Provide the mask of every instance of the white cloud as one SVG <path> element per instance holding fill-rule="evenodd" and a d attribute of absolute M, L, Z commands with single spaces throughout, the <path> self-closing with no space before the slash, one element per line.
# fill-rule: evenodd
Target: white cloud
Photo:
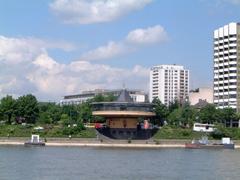
<path fill-rule="evenodd" d="M 163 27 L 159 25 L 158 25 L 144 29 L 137 29 L 132 31 L 128 34 L 126 38 L 127 42 L 135 44 L 144 45 L 149 44 L 153 44 L 163 42 L 167 40 L 168 39 L 167 34 Z"/>
<path fill-rule="evenodd" d="M 98 47 L 98 48 L 91 50 L 87 52 L 82 55 L 81 59 L 88 61 L 95 60 L 100 60 L 114 58 L 112 57 L 120 56 L 128 52 L 129 50 L 125 45 L 121 43 L 117 43 L 112 41 L 109 41 L 107 45 Z"/>
<path fill-rule="evenodd" d="M 54 2 L 50 4 L 50 7 L 53 12 L 63 20 L 63 22 L 67 23 L 76 24 L 84 24 L 99 23 L 112 21 L 133 11 L 139 10 L 151 2 L 153 1 L 151 0 L 55 0 Z"/>
<path fill-rule="evenodd" d="M 137 65 L 130 69 L 118 68 L 107 65 L 92 63 L 88 62 L 90 61 L 108 59 L 114 58 L 139 49 L 142 47 L 137 45 L 149 45 L 157 43 L 162 43 L 167 38 L 167 34 L 162 27 L 158 25 L 144 29 L 137 29 L 129 32 L 127 36 L 118 42 L 110 41 L 105 45 L 89 51 L 85 53 L 81 56 L 79 61 L 74 61 L 67 64 L 60 63 L 55 59 L 48 55 L 48 49 L 61 49 L 67 51 L 74 49 L 74 45 L 61 41 L 56 41 L 44 40 L 36 38 L 12 38 L 0 36 L 0 92 L 1 96 L 8 94 L 16 96 L 29 93 L 32 93 L 42 100 L 55 100 L 66 94 L 73 94 L 78 93 L 84 90 L 89 90 L 99 88 L 105 88 L 112 89 L 121 87 L 124 82 L 129 88 L 137 88 L 146 90 L 148 85 L 148 69 L 141 66 Z"/>
<path fill-rule="evenodd" d="M 68 94 L 72 94 L 79 93 L 80 91 L 93 89 L 100 88 L 119 88 L 124 81 L 127 85 L 136 86 L 136 87 L 146 89 L 148 77 L 147 69 L 140 66 L 136 66 L 132 69 L 128 69 L 116 68 L 106 65 L 98 64 L 93 64 L 89 62 L 85 61 L 76 61 L 69 64 L 60 64 L 45 55 L 40 55 L 34 63 L 34 67 L 32 69 L 28 74 L 29 83 L 35 86 L 37 90 L 35 93 L 40 97 L 51 97 L 58 98 L 64 95 Z M 41 68 L 39 68 L 39 64 L 35 62 L 41 62 L 46 60 L 44 59 L 50 59 L 49 64 L 53 65 L 52 68 L 41 64 Z M 136 84 L 140 82 L 142 84 Z"/>
<path fill-rule="evenodd" d="M 110 88 L 108 89 L 119 88 L 124 83 L 130 88 L 134 88 L 147 89 L 148 75 L 148 69 L 137 65 L 131 69 L 117 68 L 107 65 L 91 63 L 87 61 L 74 61 L 68 64 L 59 63 L 58 61 L 47 54 L 47 47 L 49 44 L 44 47 L 44 45 L 35 45 L 39 43 L 29 41 L 24 38 L 13 38 L 3 37 L 4 41 L 1 41 L 0 48 L 0 95 L 3 96 L 10 94 L 14 96 L 24 95 L 22 94 L 32 93 L 37 96 L 41 100 L 56 100 L 61 98 L 61 96 L 68 94 L 73 94 L 78 93 L 84 90 L 89 90 L 99 88 Z M 18 56 L 11 56 L 11 54 L 18 54 Z"/>
<path fill-rule="evenodd" d="M 121 56 L 131 52 L 133 52 L 141 48 L 140 46 L 146 45 L 160 44 L 165 42 L 169 39 L 167 33 L 162 26 L 158 25 L 155 26 L 149 27 L 145 29 L 137 29 L 129 32 L 127 36 L 121 41 L 117 42 L 111 41 L 106 44 L 108 45 L 105 45 L 98 47 L 83 54 L 80 59 L 86 61 L 92 61 L 109 59 Z"/>
<path fill-rule="evenodd" d="M 59 41 L 55 41 L 45 40 L 34 38 L 28 37 L 30 38 L 12 38 L 1 36 L 0 37 L 0 61 L 4 61 L 5 63 L 16 64 L 22 62 L 26 62 L 33 59 L 34 58 L 38 55 L 42 53 L 46 52 L 47 49 L 61 49 L 65 51 L 69 51 L 74 49 L 74 45 L 73 45 L 69 43 Z"/>

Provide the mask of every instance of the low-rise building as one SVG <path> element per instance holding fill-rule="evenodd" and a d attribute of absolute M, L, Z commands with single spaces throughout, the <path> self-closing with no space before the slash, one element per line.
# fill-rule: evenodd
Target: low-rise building
<path fill-rule="evenodd" d="M 189 99 L 190 105 L 195 105 L 201 101 L 201 102 L 204 101 L 208 103 L 213 103 L 213 89 L 211 88 L 204 87 L 206 88 L 199 88 L 195 90 L 191 91 L 190 91 L 189 95 Z"/>
<path fill-rule="evenodd" d="M 111 94 L 117 97 L 118 96 L 120 95 L 121 89 L 112 90 L 100 89 L 95 89 L 97 90 L 87 91 L 83 91 L 82 93 L 73 95 L 68 95 L 64 96 L 62 100 L 60 100 L 60 105 L 67 105 L 80 104 L 87 101 L 88 100 L 93 98 L 97 95 L 109 95 Z M 147 102 L 148 100 L 147 96 L 145 92 L 140 90 L 128 90 L 129 93 L 131 98 L 132 98 L 133 102 Z"/>

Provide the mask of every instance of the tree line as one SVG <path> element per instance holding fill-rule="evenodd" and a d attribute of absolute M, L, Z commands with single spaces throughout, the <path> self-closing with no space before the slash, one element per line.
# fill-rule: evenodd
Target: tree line
<path fill-rule="evenodd" d="M 179 127 L 192 127 L 195 122 L 203 123 L 216 124 L 222 124 L 226 126 L 231 126 L 232 122 L 235 122 L 239 120 L 240 116 L 240 114 L 235 111 L 234 109 L 230 108 L 218 109 L 215 105 L 211 104 L 208 104 L 200 109 L 195 108 L 194 106 L 190 106 L 190 104 L 188 103 L 182 104 L 177 101 L 172 102 L 168 107 L 162 103 L 159 99 L 154 99 L 152 103 L 153 103 L 154 110 L 156 114 L 156 116 L 154 120 L 155 122 L 161 124 L 161 125 L 166 124 Z"/>
<path fill-rule="evenodd" d="M 35 96 L 29 94 L 27 95 L 21 96 L 16 99 L 8 95 L 0 100 L 0 121 L 4 122 L 8 124 L 17 123 L 23 123 L 23 122 L 31 124 L 37 123 L 42 124 L 56 124 L 60 123 L 64 125 L 99 121 L 104 122 L 104 119 L 100 117 L 92 117 L 91 102 L 101 102 L 103 101 L 108 102 L 113 101 L 117 98 L 111 94 L 106 96 L 101 95 L 97 95 L 93 98 L 81 104 L 75 105 L 66 105 L 60 106 L 59 104 L 46 102 L 38 102 Z M 235 110 L 231 108 L 217 109 L 213 104 L 209 104 L 204 107 L 200 109 L 197 109 L 187 103 L 181 104 L 177 101 L 172 102 L 168 107 L 162 103 L 159 99 L 154 99 L 152 103 L 153 105 L 153 109 L 157 116 L 150 120 L 155 124 L 162 125 L 167 124 L 172 126 L 181 127 L 192 127 L 193 123 L 196 122 L 213 124 L 220 123 L 224 125 L 229 125 L 234 121 L 238 121 L 240 116 Z"/>
<path fill-rule="evenodd" d="M 65 125 L 70 124 L 75 124 L 87 122 L 91 122 L 93 118 L 92 117 L 91 102 L 111 101 L 115 100 L 115 96 L 111 94 L 107 96 L 97 95 L 93 98 L 81 104 L 77 105 L 60 105 L 55 103 L 45 102 L 38 102 L 35 96 L 31 94 L 27 95 L 21 96 L 16 99 L 8 95 L 0 100 L 0 121 L 4 122 L 8 124 L 17 123 L 26 123 L 33 124 L 37 123 L 42 124 L 55 124 L 60 123 Z M 101 121 L 101 118 L 97 118 L 97 120 Z"/>

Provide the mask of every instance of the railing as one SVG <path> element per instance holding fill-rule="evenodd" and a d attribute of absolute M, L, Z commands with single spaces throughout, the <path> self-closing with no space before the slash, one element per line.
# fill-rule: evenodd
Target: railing
<path fill-rule="evenodd" d="M 124 103 L 111 103 L 107 104 L 101 103 L 97 103 L 99 104 L 93 104 L 93 108 L 92 106 L 93 111 L 109 111 L 107 110 L 114 111 L 140 111 L 149 112 L 153 112 L 153 110 L 152 105 L 148 104 L 140 104 Z"/>

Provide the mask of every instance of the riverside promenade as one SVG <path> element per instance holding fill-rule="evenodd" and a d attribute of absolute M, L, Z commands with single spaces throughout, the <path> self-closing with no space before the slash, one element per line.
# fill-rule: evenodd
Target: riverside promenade
<path fill-rule="evenodd" d="M 73 139 L 65 138 L 47 138 L 46 146 L 65 147 L 63 146 L 70 147 L 84 147 L 115 148 L 183 148 L 185 147 L 185 143 L 192 141 L 190 140 L 169 139 L 155 140 L 150 139 L 148 140 L 121 140 L 103 139 L 99 140 L 95 138 L 71 138 Z M 0 137 L 0 145 L 14 145 L 12 146 L 20 145 L 24 145 L 24 141 L 25 142 L 30 139 L 29 138 L 23 137 L 13 137 L 9 138 L 5 137 Z M 235 149 L 240 149 L 240 141 L 236 139 L 235 144 Z M 220 141 L 210 141 L 210 143 L 215 143 Z"/>

